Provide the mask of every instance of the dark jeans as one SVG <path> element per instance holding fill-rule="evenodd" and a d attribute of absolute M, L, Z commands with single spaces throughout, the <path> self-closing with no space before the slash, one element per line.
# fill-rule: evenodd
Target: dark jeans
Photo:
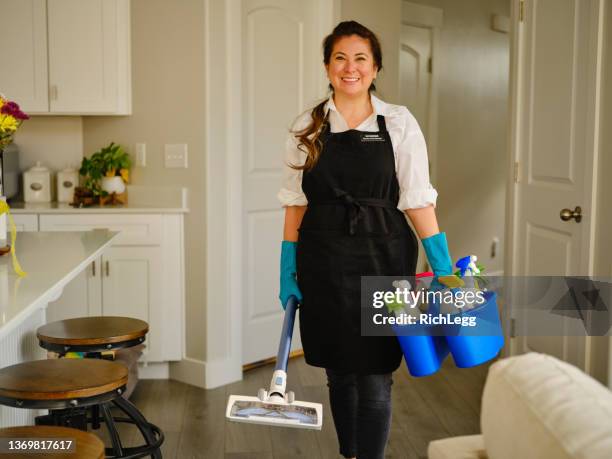
<path fill-rule="evenodd" d="M 330 398 L 331 409 L 340 447 L 340 454 L 347 458 L 356 457 L 360 459 L 382 459 L 389 434 L 391 417 L 391 395 L 392 373 L 384 374 L 361 375 L 334 370 L 326 368 Z"/>

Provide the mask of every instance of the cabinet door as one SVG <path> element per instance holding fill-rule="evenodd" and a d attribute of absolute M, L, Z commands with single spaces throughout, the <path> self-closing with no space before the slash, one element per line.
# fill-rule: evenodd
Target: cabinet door
<path fill-rule="evenodd" d="M 1 0 L 0 5 L 0 12 L 2 36 L 2 46 L 0 70 L 0 91 L 8 98 L 18 103 L 25 112 L 31 114 L 48 112 L 47 43 L 46 18 L 46 0 Z"/>
<path fill-rule="evenodd" d="M 129 78 L 129 0 L 48 0 L 48 36 L 50 112 L 60 114 L 85 114 L 126 113 L 126 82 Z"/>
<path fill-rule="evenodd" d="M 104 316 L 127 316 L 147 321 L 150 329 L 146 339 L 146 349 L 145 359 L 149 361 L 163 361 L 162 345 L 161 296 L 162 277 L 161 272 L 161 251 L 159 247 L 110 247 L 103 255 L 102 310 Z"/>
<path fill-rule="evenodd" d="M 16 214 L 12 214 L 16 228 L 17 232 L 32 231 L 38 231 L 38 216 L 33 214 Z"/>
<path fill-rule="evenodd" d="M 98 316 L 102 314 L 102 301 L 101 292 L 102 284 L 101 259 L 98 258 L 86 269 L 73 279 L 70 283 L 66 285 L 60 297 L 56 302 L 49 303 L 47 311 L 47 322 L 79 317 Z"/>

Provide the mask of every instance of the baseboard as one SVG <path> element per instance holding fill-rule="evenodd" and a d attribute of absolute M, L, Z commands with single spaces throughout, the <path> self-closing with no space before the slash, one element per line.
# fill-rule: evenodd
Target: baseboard
<path fill-rule="evenodd" d="M 206 388 L 205 379 L 206 363 L 200 360 L 189 358 L 185 358 L 180 361 L 172 362 L 170 364 L 170 379 L 176 380 L 184 383 L 203 388 Z"/>
<path fill-rule="evenodd" d="M 242 380 L 242 362 L 236 362 L 230 358 L 223 358 L 205 362 L 205 389 L 211 389 L 238 381 Z"/>
<path fill-rule="evenodd" d="M 138 379 L 169 379 L 169 366 L 168 362 L 164 362 L 150 363 L 145 364 L 139 361 L 138 368 Z"/>

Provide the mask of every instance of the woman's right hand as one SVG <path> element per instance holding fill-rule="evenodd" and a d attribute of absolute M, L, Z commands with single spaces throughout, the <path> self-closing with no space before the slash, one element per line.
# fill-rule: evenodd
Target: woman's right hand
<path fill-rule="evenodd" d="M 298 303 L 301 303 L 303 298 L 297 283 L 296 268 L 296 258 L 297 242 L 283 241 L 281 248 L 280 273 L 280 292 L 279 297 L 283 309 L 285 309 L 290 296 L 292 295 L 296 296 Z"/>

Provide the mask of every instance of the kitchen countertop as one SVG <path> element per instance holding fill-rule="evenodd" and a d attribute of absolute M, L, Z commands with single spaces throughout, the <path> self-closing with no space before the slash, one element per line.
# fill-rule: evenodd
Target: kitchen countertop
<path fill-rule="evenodd" d="M 128 203 L 124 205 L 111 205 L 77 208 L 65 203 L 52 202 L 40 203 L 8 202 L 13 214 L 47 214 L 70 213 L 141 213 L 185 213 L 189 212 L 187 204 L 187 189 L 182 187 L 157 187 L 128 185 Z"/>
<path fill-rule="evenodd" d="M 14 273 L 10 254 L 0 257 L 0 338 L 6 335 L 30 315 L 35 308 L 45 307 L 50 302 L 59 298 L 65 286 L 81 272 L 107 248 L 119 233 L 106 230 L 95 230 L 84 232 L 25 232 L 19 233 L 16 244 L 18 259 L 27 276 L 20 278 Z"/>
<path fill-rule="evenodd" d="M 27 203 L 19 202 L 15 203 L 11 202 L 9 204 L 12 214 L 47 214 L 70 213 L 79 213 L 83 214 L 92 213 L 113 213 L 130 213 L 134 214 L 155 213 L 187 213 L 190 209 L 183 207 L 177 207 L 149 206 L 141 204 L 131 203 L 124 205 L 107 205 L 103 206 L 97 205 L 82 208 L 74 207 L 66 203 L 51 202 L 49 203 Z"/>

